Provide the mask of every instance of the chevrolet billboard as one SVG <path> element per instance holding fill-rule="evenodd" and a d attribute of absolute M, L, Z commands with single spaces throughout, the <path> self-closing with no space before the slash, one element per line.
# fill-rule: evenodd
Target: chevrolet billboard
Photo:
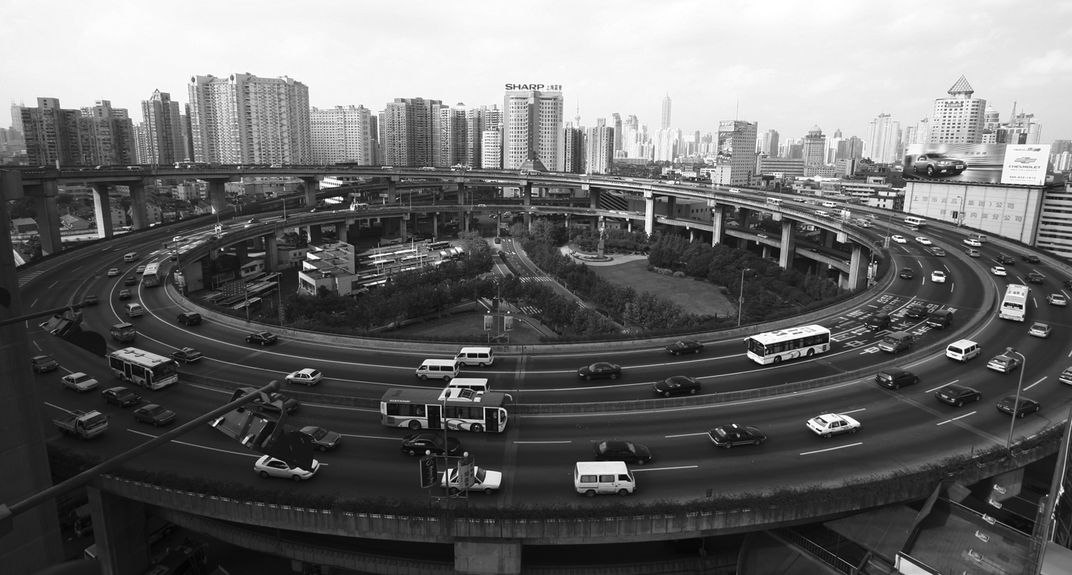
<path fill-rule="evenodd" d="M 1036 186 L 1044 186 L 1048 172 L 1050 145 L 994 144 L 951 144 L 929 143 L 925 144 L 912 144 L 907 147 L 903 165 L 903 176 L 908 179 L 931 179 L 949 182 L 963 182 Z"/>

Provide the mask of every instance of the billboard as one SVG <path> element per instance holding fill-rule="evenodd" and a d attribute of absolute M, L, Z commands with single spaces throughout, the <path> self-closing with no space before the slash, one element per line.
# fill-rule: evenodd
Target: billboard
<path fill-rule="evenodd" d="M 1041 186 L 1045 184 L 1048 171 L 1050 145 L 972 144 L 955 144 L 928 143 L 908 145 L 903 165 L 903 174 L 906 179 L 927 179 L 951 182 L 1024 185 L 1029 186 Z"/>

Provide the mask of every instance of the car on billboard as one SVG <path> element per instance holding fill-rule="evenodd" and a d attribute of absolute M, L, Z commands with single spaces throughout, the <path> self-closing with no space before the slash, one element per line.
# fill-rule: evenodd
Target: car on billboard
<path fill-rule="evenodd" d="M 961 160 L 948 157 L 944 154 L 930 152 L 917 155 L 913 158 L 912 169 L 915 174 L 924 174 L 930 177 L 937 176 L 952 176 L 959 175 L 967 169 L 967 163 Z"/>
<path fill-rule="evenodd" d="M 1014 159 L 1014 163 L 1032 164 L 1038 161 L 1038 158 L 1033 157 L 1029 156 L 1025 156 Z"/>

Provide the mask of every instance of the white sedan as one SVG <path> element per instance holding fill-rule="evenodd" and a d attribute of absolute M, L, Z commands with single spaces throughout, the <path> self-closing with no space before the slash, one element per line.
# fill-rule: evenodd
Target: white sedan
<path fill-rule="evenodd" d="M 295 481 L 300 481 L 309 479 L 315 475 L 319 469 L 320 465 L 318 460 L 313 460 L 311 470 L 306 470 L 299 467 L 291 467 L 283 461 L 272 457 L 268 455 L 263 455 L 254 463 L 254 471 L 258 473 L 262 478 L 274 477 L 289 478 Z"/>
<path fill-rule="evenodd" d="M 321 381 L 322 377 L 322 372 L 312 368 L 305 368 L 291 373 L 285 376 L 286 381 L 290 383 L 301 384 L 309 386 L 315 385 Z"/>
<path fill-rule="evenodd" d="M 934 270 L 931 274 L 931 281 L 935 283 L 945 283 L 947 278 L 945 272 L 940 270 Z"/>
<path fill-rule="evenodd" d="M 114 268 L 110 268 L 107 272 L 107 277 L 114 277 L 120 275 L 120 270 L 117 268 L 112 267 Z"/>
<path fill-rule="evenodd" d="M 100 384 L 97 380 L 82 372 L 75 372 L 62 377 L 61 380 L 65 387 L 81 392 L 85 392 L 95 389 Z"/>
<path fill-rule="evenodd" d="M 965 238 L 963 241 L 964 244 L 970 247 L 981 247 L 982 243 L 978 240 L 973 238 Z"/>
<path fill-rule="evenodd" d="M 892 241 L 902 244 L 907 243 L 907 239 L 904 237 L 900 235 L 892 235 L 891 238 Z"/>
<path fill-rule="evenodd" d="M 1007 276 L 1006 269 L 1002 266 L 993 266 L 989 269 L 991 273 L 996 276 L 1003 276 L 1001 277 Z"/>
<path fill-rule="evenodd" d="M 489 470 L 474 465 L 471 480 L 472 482 L 467 488 L 460 480 L 457 466 L 449 469 L 442 476 L 440 486 L 447 487 L 452 491 L 482 491 L 486 494 L 499 490 L 502 482 L 502 473 L 499 471 Z"/>
<path fill-rule="evenodd" d="M 928 246 L 932 245 L 932 241 L 927 238 L 922 236 L 918 236 L 913 239 L 918 243 L 922 245 L 927 246 Z"/>
<path fill-rule="evenodd" d="M 846 415 L 828 413 L 810 419 L 806 424 L 808 428 L 821 437 L 828 438 L 833 435 L 845 433 L 854 434 L 860 429 L 861 425 L 858 421 L 851 417 Z"/>

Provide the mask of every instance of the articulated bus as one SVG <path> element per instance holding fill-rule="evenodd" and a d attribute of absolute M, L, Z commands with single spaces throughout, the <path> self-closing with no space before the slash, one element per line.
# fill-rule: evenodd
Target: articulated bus
<path fill-rule="evenodd" d="M 128 347 L 112 352 L 107 356 L 109 365 L 114 375 L 118 378 L 130 383 L 153 390 L 158 390 L 178 382 L 178 363 L 173 359 L 132 347 Z"/>
<path fill-rule="evenodd" d="M 1020 284 L 1009 284 L 1007 288 L 999 310 L 999 318 L 1012 320 L 1020 322 L 1025 321 L 1026 313 L 1027 301 L 1030 291 L 1026 285 Z"/>
<path fill-rule="evenodd" d="M 160 265 L 157 261 L 147 264 L 141 278 L 141 282 L 144 287 L 155 287 L 159 285 L 161 280 L 159 276 L 159 269 Z"/>
<path fill-rule="evenodd" d="M 442 390 L 392 388 L 386 391 L 380 402 L 381 423 L 387 426 L 408 428 L 412 430 L 425 429 L 442 429 L 481 432 L 503 432 L 508 420 L 508 413 L 504 404 L 510 401 L 509 394 L 494 392 L 480 392 L 470 389 L 449 387 Z"/>
<path fill-rule="evenodd" d="M 807 325 L 758 334 L 745 339 L 748 357 L 759 364 L 779 363 L 784 360 L 805 357 L 810 357 L 830 350 L 830 330 L 820 325 Z"/>

